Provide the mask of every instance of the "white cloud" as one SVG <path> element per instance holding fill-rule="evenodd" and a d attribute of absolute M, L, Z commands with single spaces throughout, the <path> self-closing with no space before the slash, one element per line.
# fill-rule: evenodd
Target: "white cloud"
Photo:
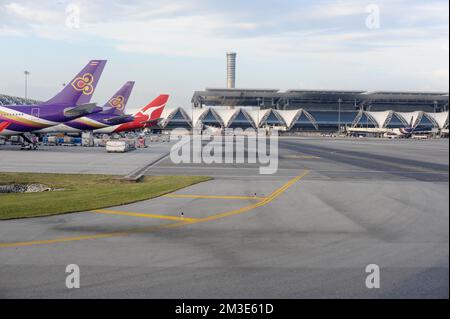
<path fill-rule="evenodd" d="M 415 88 L 428 86 L 445 90 L 448 83 L 448 3 L 432 1 L 424 3 L 410 0 L 338 1 L 312 1 L 306 5 L 304 0 L 298 10 L 281 10 L 272 16 L 260 10 L 259 14 L 247 11 L 244 15 L 237 4 L 235 10 L 214 9 L 213 4 L 203 7 L 194 0 L 181 1 L 107 0 L 92 1 L 75 0 L 81 9 L 81 29 L 73 30 L 65 27 L 65 4 L 51 6 L 30 0 L 1 6 L 0 37 L 7 35 L 29 35 L 73 42 L 88 43 L 99 40 L 122 52 L 131 53 L 146 53 L 165 56 L 202 57 L 220 57 L 228 50 L 237 50 L 240 56 L 256 61 L 270 62 L 270 66 L 279 65 L 292 80 L 289 85 L 307 87 L 340 88 L 338 87 L 369 89 L 384 89 L 408 87 Z M 365 27 L 366 5 L 373 2 L 381 6 L 382 28 L 371 31 Z M 292 70 L 302 70 L 299 66 L 309 67 L 309 73 L 296 72 Z M 273 79 L 274 87 L 281 80 Z M 365 80 L 378 77 L 376 81 Z"/>
<path fill-rule="evenodd" d="M 356 52 L 378 50 L 384 46 L 411 47 L 425 45 L 438 37 L 442 42 L 441 47 L 447 44 L 442 39 L 448 36 L 448 25 L 440 29 L 435 26 L 414 25 L 414 19 L 442 20 L 445 2 L 406 5 L 402 0 L 387 1 L 377 1 L 383 9 L 382 14 L 383 20 L 393 16 L 394 20 L 412 18 L 408 25 L 380 29 L 375 32 L 364 27 L 366 1 L 322 1 L 303 6 L 301 11 L 285 13 L 286 19 L 276 20 L 262 20 L 248 15 L 245 19 L 223 10 L 201 11 L 196 1 L 169 1 L 159 0 L 150 2 L 137 0 L 133 2 L 113 1 L 97 1 L 77 0 L 81 10 L 81 28 L 75 32 L 64 26 L 65 14 L 64 5 L 50 7 L 29 1 L 24 4 L 12 3 L 4 5 L 6 12 L 20 19 L 7 28 L 9 34 L 27 32 L 31 35 L 68 41 L 83 41 L 94 38 L 109 40 L 119 51 L 159 54 L 171 56 L 182 56 L 211 57 L 233 48 L 242 53 L 261 57 L 295 56 L 300 54 L 325 53 L 339 51 Z M 360 21 L 359 27 L 342 26 L 341 17 L 348 17 L 348 21 Z"/>
<path fill-rule="evenodd" d="M 16 3 L 9 3 L 4 6 L 6 12 L 12 15 L 16 18 L 18 18 L 30 23 L 54 24 L 59 22 L 64 21 L 64 16 L 62 12 L 53 11 L 49 10 L 43 10 L 32 8 Z"/>
<path fill-rule="evenodd" d="M 316 19 L 327 19 L 339 17 L 345 17 L 357 15 L 365 15 L 365 5 L 359 1 L 355 2 L 350 1 L 340 1 L 321 3 L 314 5 L 311 8 L 299 13 L 301 15 L 309 18 Z"/>
<path fill-rule="evenodd" d="M 25 36 L 25 33 L 22 31 L 18 29 L 5 26 L 0 26 L 0 37 L 4 36 L 11 37 Z"/>

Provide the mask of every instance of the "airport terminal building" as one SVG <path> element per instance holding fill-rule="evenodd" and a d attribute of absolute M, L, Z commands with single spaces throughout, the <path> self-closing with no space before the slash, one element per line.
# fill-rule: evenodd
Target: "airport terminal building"
<path fill-rule="evenodd" d="M 448 101 L 448 93 L 404 92 L 329 91 L 291 90 L 284 92 L 274 89 L 207 89 L 203 91 L 195 91 L 191 101 L 194 109 L 190 112 L 182 108 L 165 111 L 163 124 L 165 128 L 198 126 L 205 125 L 227 128 L 242 127 L 280 127 L 290 131 L 303 131 L 336 132 L 340 127 L 399 128 L 412 123 L 415 127 L 423 129 L 447 129 L 449 124 Z"/>

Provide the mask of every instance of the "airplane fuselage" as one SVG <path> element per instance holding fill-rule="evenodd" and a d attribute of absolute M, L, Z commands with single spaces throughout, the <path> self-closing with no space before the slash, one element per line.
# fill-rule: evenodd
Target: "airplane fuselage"
<path fill-rule="evenodd" d="M 0 135 L 20 135 L 49 127 L 76 119 L 87 115 L 104 111 L 103 107 L 99 107 L 95 104 L 89 104 L 107 60 L 91 60 L 61 91 L 49 100 L 43 103 L 35 105 L 14 105 L 0 106 Z"/>
<path fill-rule="evenodd" d="M 91 131 L 111 126 L 111 124 L 108 120 L 117 116 L 112 113 L 95 113 L 82 117 L 63 123 L 50 127 L 34 131 L 34 133 L 80 133 L 84 131 Z M 131 120 L 124 116 L 120 123 L 125 123 Z"/>
<path fill-rule="evenodd" d="M 95 130 L 94 133 L 103 134 L 107 134 L 124 132 L 138 130 L 154 126 L 158 124 L 158 120 L 150 121 L 149 120 L 150 116 L 143 114 L 145 115 L 137 116 L 133 121 L 126 123 L 107 127 Z"/>
<path fill-rule="evenodd" d="M 73 120 L 79 117 L 81 115 L 69 115 L 65 114 L 65 111 L 75 108 L 77 106 L 66 104 L 52 105 L 41 104 L 37 105 L 24 105 L 0 106 L 0 126 L 4 126 L 4 130 L 0 131 L 0 135 L 12 135 L 35 131 Z M 102 108 L 96 107 L 93 112 L 98 112 L 102 111 Z"/>

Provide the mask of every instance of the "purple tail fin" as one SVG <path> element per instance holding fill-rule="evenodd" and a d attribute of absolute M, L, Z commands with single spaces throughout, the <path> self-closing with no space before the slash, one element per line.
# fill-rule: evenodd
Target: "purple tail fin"
<path fill-rule="evenodd" d="M 124 84 L 111 98 L 104 106 L 105 107 L 110 107 L 113 109 L 107 113 L 109 113 L 117 115 L 123 115 L 127 103 L 135 83 L 134 81 L 129 81 Z"/>
<path fill-rule="evenodd" d="M 95 90 L 96 86 L 106 64 L 107 60 L 91 60 L 64 88 L 64 89 L 51 99 L 44 104 L 59 104 L 75 106 L 89 103 Z"/>

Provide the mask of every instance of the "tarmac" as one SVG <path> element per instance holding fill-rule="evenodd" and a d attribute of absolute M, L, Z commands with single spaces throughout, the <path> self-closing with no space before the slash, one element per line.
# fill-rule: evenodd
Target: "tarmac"
<path fill-rule="evenodd" d="M 449 144 L 448 140 L 398 140 L 307 138 L 280 138 L 278 170 L 274 175 L 259 175 L 259 164 L 174 164 L 169 157 L 157 162 L 146 171 L 147 175 L 199 175 L 215 177 L 212 181 L 198 184 L 156 199 L 98 211 L 19 220 L 0 221 L 0 298 L 449 298 Z M 170 148 L 171 143 L 123 154 L 105 154 L 103 149 L 51 148 L 33 152 L 18 151 L 0 146 L 1 171 L 23 171 L 126 174 L 160 157 Z M 67 290 L 65 269 L 68 264 L 78 264 L 81 272 L 81 288 Z M 380 289 L 370 289 L 366 287 L 366 265 L 380 265 Z"/>
<path fill-rule="evenodd" d="M 39 146 L 38 151 L 28 151 L 20 150 L 20 146 L 0 145 L 1 158 L 0 159 L 0 171 L 5 172 L 55 173 L 84 174 L 126 175 L 136 169 L 158 160 L 160 156 L 168 153 L 174 143 L 168 142 L 152 142 L 149 148 L 145 148 L 125 153 L 107 153 L 104 147 L 83 147 L 61 146 Z"/>

